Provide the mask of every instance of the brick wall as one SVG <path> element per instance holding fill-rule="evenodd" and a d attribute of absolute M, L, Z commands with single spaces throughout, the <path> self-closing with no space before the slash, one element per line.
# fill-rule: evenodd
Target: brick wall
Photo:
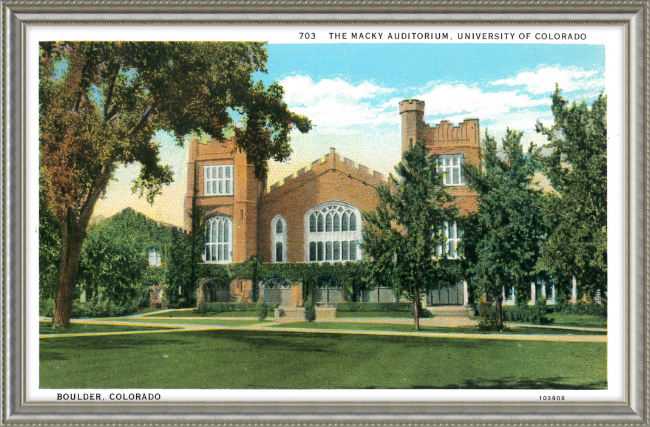
<path fill-rule="evenodd" d="M 233 262 L 241 262 L 249 258 L 257 253 L 257 205 L 264 188 L 264 183 L 255 178 L 253 166 L 247 163 L 246 155 L 237 149 L 234 139 L 222 141 L 213 140 L 206 144 L 200 144 L 197 139 L 190 142 L 190 155 L 188 163 L 188 185 L 185 203 L 185 229 L 189 232 L 192 228 L 191 216 L 193 195 L 195 195 L 195 208 L 209 213 L 206 217 L 217 215 L 225 215 L 233 219 Z M 206 196 L 204 188 L 204 167 L 210 165 L 234 165 L 233 196 Z"/>
<path fill-rule="evenodd" d="M 327 156 L 314 162 L 309 169 L 303 169 L 294 176 L 287 177 L 282 183 L 273 185 L 268 193 L 263 195 L 260 202 L 258 228 L 258 252 L 262 257 L 264 262 L 272 262 L 271 233 L 271 221 L 277 215 L 282 215 L 287 223 L 287 260 L 292 263 L 305 261 L 305 214 L 314 207 L 322 203 L 333 201 L 347 203 L 362 211 L 374 210 L 377 205 L 376 188 L 380 185 L 387 185 L 385 177 L 379 173 L 371 171 L 363 165 L 357 165 L 332 151 Z"/>
<path fill-rule="evenodd" d="M 479 167 L 481 163 L 480 152 L 480 127 L 478 119 L 466 119 L 456 127 L 444 120 L 436 126 L 431 126 L 424 122 L 425 102 L 418 100 L 405 100 L 399 103 L 402 126 L 401 140 L 402 152 L 408 151 L 409 145 L 418 141 L 424 141 L 432 153 L 436 155 L 463 154 L 464 162 Z M 467 186 L 448 186 L 447 191 L 456 198 L 456 203 L 462 216 L 476 211 L 478 207 L 477 193 L 472 190 Z"/>

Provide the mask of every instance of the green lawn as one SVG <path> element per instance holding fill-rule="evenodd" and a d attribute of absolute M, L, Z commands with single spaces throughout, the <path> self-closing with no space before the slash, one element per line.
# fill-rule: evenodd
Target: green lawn
<path fill-rule="evenodd" d="M 213 330 L 157 334 L 144 334 L 59 338 L 40 341 L 40 387 L 49 388 L 307 388 L 444 388 L 602 389 L 607 387 L 607 345 L 603 343 L 582 343 L 457 339 L 415 337 L 295 333 L 286 332 Z"/>
<path fill-rule="evenodd" d="M 112 319 L 112 321 L 121 321 L 137 323 L 154 323 L 163 325 L 168 324 L 197 325 L 210 325 L 233 326 L 247 326 L 265 323 L 271 323 L 270 321 L 248 320 L 226 320 L 215 318 L 193 319 L 181 319 L 177 318 L 163 319 L 150 319 L 143 317 L 144 318 L 126 319 Z M 111 319 L 103 319 L 107 321 Z"/>
<path fill-rule="evenodd" d="M 607 320 L 602 320 L 598 317 L 587 315 L 566 314 L 558 313 L 550 313 L 545 316 L 555 320 L 548 326 L 586 327 L 584 328 L 600 328 L 607 329 Z M 471 319 L 479 321 L 483 318 L 479 316 L 472 316 Z M 526 323 L 524 322 L 508 322 L 506 323 Z"/>
<path fill-rule="evenodd" d="M 607 320 L 602 320 L 598 317 L 587 315 L 566 314 L 560 313 L 551 313 L 546 316 L 555 320 L 551 325 L 559 325 L 577 327 L 606 328 L 607 328 Z"/>
<path fill-rule="evenodd" d="M 198 313 L 192 310 L 190 311 L 175 311 L 163 313 L 153 314 L 153 317 L 253 317 L 257 318 L 258 316 L 256 311 L 221 312 L 219 313 L 212 312 L 202 313 Z M 269 310 L 268 317 L 273 319 L 274 315 L 273 310 Z"/>
<path fill-rule="evenodd" d="M 412 318 L 411 312 L 399 311 L 368 311 L 346 312 L 342 312 L 336 311 L 336 318 L 376 318 L 380 317 L 387 318 Z"/>
<path fill-rule="evenodd" d="M 297 322 L 270 326 L 272 327 L 284 327 L 300 329 L 344 330 L 388 331 L 407 332 L 427 332 L 442 333 L 493 334 L 524 334 L 555 335 L 569 334 L 572 335 L 606 335 L 606 333 L 598 333 L 583 331 L 575 331 L 558 329 L 542 328 L 512 328 L 502 332 L 485 332 L 479 331 L 477 327 L 443 327 L 421 326 L 420 331 L 416 331 L 412 325 L 379 323 L 350 323 L 328 322 Z"/>
<path fill-rule="evenodd" d="M 155 330 L 151 327 L 145 327 L 121 325 L 108 325 L 86 324 L 71 323 L 69 327 L 67 328 L 52 329 L 51 322 L 39 322 L 39 335 L 55 334 L 78 333 L 112 332 L 129 331 L 143 330 L 150 331 Z M 171 329 L 165 327 L 161 324 L 161 329 Z"/>
<path fill-rule="evenodd" d="M 139 308 L 135 314 L 136 315 L 144 315 L 152 313 L 161 311 L 161 309 L 159 308 L 141 308 L 140 310 Z"/>

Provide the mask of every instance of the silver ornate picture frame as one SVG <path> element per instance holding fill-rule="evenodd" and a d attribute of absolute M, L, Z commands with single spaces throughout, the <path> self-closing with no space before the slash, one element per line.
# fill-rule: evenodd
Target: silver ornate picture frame
<path fill-rule="evenodd" d="M 650 269 L 647 247 L 650 236 L 648 188 L 650 181 L 650 121 L 650 3 L 629 1 L 455 2 L 411 1 L 164 1 L 2 1 L 2 163 L 3 260 L 2 325 L 2 424 L 57 425 L 184 425 L 191 424 L 230 425 L 234 424 L 257 425 L 347 424 L 382 425 L 539 424 L 546 425 L 649 425 L 650 331 L 648 273 Z M 76 402 L 51 400 L 37 401 L 28 399 L 30 368 L 38 363 L 38 344 L 28 332 L 28 269 L 33 268 L 35 252 L 27 242 L 37 232 L 27 218 L 38 214 L 29 185 L 34 182 L 34 174 L 27 164 L 34 147 L 27 144 L 27 134 L 39 125 L 29 119 L 34 107 L 27 98 L 29 55 L 26 44 L 31 31 L 42 28 L 56 38 L 56 27 L 71 26 L 109 31 L 117 25 L 142 30 L 167 26 L 199 29 L 244 27 L 262 31 L 266 28 L 299 28 L 321 32 L 324 27 L 337 29 L 384 27 L 405 28 L 415 26 L 541 28 L 550 26 L 619 28 L 623 33 L 621 74 L 623 78 L 622 111 L 609 111 L 623 123 L 621 157 L 624 167 L 615 170 L 623 175 L 622 218 L 624 234 L 619 241 L 623 260 L 620 293 L 622 306 L 620 331 L 608 330 L 624 344 L 620 366 L 623 399 L 615 400 L 585 397 L 578 401 L 544 401 L 544 394 L 561 394 L 559 390 L 538 390 L 539 399 L 471 399 L 472 389 L 462 391 L 469 397 L 452 401 L 419 396 L 417 390 L 360 396 L 330 394 L 325 398 L 274 397 L 274 390 L 256 390 L 251 396 L 214 401 L 173 399 L 157 402 Z M 490 390 L 496 396 L 505 390 Z M 197 34 L 189 39 L 201 40 Z"/>

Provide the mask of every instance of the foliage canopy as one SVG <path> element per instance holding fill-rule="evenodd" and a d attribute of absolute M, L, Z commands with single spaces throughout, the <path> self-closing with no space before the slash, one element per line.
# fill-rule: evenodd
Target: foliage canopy
<path fill-rule="evenodd" d="M 133 187 L 150 201 L 173 179 L 170 167 L 160 164 L 160 147 L 153 137 L 158 130 L 165 130 L 175 136 L 181 145 L 183 136 L 193 131 L 202 131 L 218 138 L 224 138 L 224 131 L 234 131 L 238 148 L 244 151 L 258 178 L 266 177 L 268 159 L 283 160 L 289 156 L 288 133 L 293 126 L 304 133 L 312 126 L 307 118 L 292 113 L 282 99 L 284 89 L 276 82 L 267 87 L 252 78 L 253 73 L 266 71 L 267 53 L 262 43 L 134 42 L 45 42 L 41 43 L 39 99 L 41 167 L 41 188 L 50 211 L 58 218 L 61 228 L 61 253 L 57 301 L 56 326 L 66 326 L 69 322 L 70 304 L 86 229 L 96 203 L 106 188 L 118 166 L 138 162 L 142 167 Z M 233 116 L 243 116 L 245 126 L 234 126 Z"/>
<path fill-rule="evenodd" d="M 497 305 L 497 323 L 502 324 L 501 314 L 502 292 L 503 288 L 515 287 L 517 295 L 526 295 L 534 278 L 536 264 L 540 255 L 541 241 L 545 236 L 546 225 L 544 216 L 540 214 L 544 199 L 540 190 L 533 188 L 532 181 L 538 162 L 538 151 L 531 146 L 525 154 L 521 144 L 522 133 L 509 130 L 502 141 L 505 158 L 499 158 L 496 140 L 486 132 L 482 156 L 482 169 L 472 165 L 465 165 L 464 170 L 469 186 L 478 193 L 479 200 L 478 213 L 466 222 L 465 233 L 461 244 L 471 282 L 481 292 L 495 300 Z"/>
<path fill-rule="evenodd" d="M 438 256 L 437 252 L 438 246 L 444 246 L 446 239 L 441 231 L 449 223 L 454 222 L 459 212 L 453 203 L 453 199 L 444 189 L 442 174 L 438 172 L 438 159 L 430 154 L 429 150 L 423 142 L 418 142 L 403 154 L 402 162 L 395 167 L 397 177 L 390 175 L 388 186 L 381 186 L 376 189 L 379 202 L 375 212 L 363 212 L 363 241 L 362 246 L 369 259 L 369 272 L 376 283 L 393 288 L 397 294 L 402 295 L 414 302 L 416 308 L 415 327 L 419 330 L 419 320 L 418 311 L 421 306 L 421 299 L 426 290 L 453 283 L 457 278 L 452 263 L 445 254 Z"/>
<path fill-rule="evenodd" d="M 558 219 L 556 227 L 544 244 L 544 255 L 542 261 L 556 275 L 567 281 L 574 275 L 583 291 L 592 295 L 596 290 L 607 291 L 607 97 L 600 94 L 589 109 L 586 101 L 570 103 L 561 96 L 561 91 L 557 87 L 552 97 L 553 127 L 547 127 L 537 124 L 537 131 L 547 136 L 552 153 L 543 160 L 544 171 L 560 196 L 551 199 L 549 209 L 552 215 Z"/>

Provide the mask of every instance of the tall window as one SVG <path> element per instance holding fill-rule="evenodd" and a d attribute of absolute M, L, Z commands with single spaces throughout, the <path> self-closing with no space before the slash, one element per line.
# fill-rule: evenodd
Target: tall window
<path fill-rule="evenodd" d="M 452 186 L 455 185 L 464 185 L 465 183 L 462 168 L 463 158 L 463 154 L 457 154 L 453 155 L 441 155 L 439 158 L 439 163 L 438 172 L 444 174 L 444 185 Z"/>
<path fill-rule="evenodd" d="M 224 216 L 217 216 L 208 220 L 206 224 L 206 232 L 205 261 L 209 263 L 228 263 L 232 262 L 232 250 L 233 234 L 232 219 Z"/>
<path fill-rule="evenodd" d="M 161 256 L 159 251 L 155 248 L 151 248 L 148 252 L 148 260 L 149 266 L 157 267 L 161 265 Z"/>
<path fill-rule="evenodd" d="M 234 195 L 234 165 L 212 165 L 210 166 L 204 166 L 204 182 L 205 180 L 204 193 L 206 195 Z"/>
<path fill-rule="evenodd" d="M 281 215 L 277 215 L 271 222 L 271 229 L 272 261 L 276 263 L 282 263 L 287 262 L 287 229 L 286 220 Z"/>
<path fill-rule="evenodd" d="M 445 222 L 443 229 L 439 232 L 447 239 L 443 245 L 438 246 L 437 252 L 439 256 L 446 254 L 449 258 L 456 259 L 460 258 L 457 250 L 458 248 L 458 244 L 461 240 L 462 234 L 462 230 L 458 227 L 456 222 L 450 223 Z"/>
<path fill-rule="evenodd" d="M 359 244 L 361 237 L 361 216 L 359 210 L 349 205 L 337 202 L 329 202 L 315 208 L 308 212 L 305 218 L 307 251 L 306 260 L 310 262 L 340 262 L 361 260 L 361 255 Z"/>

